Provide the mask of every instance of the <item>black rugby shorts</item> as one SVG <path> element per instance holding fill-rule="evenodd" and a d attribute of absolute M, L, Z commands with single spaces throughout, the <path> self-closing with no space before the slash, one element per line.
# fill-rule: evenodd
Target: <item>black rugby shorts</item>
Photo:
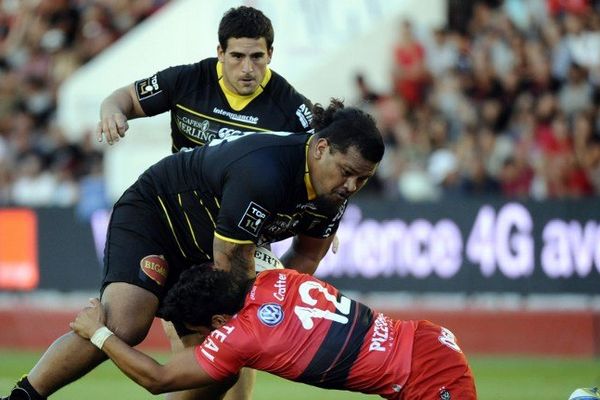
<path fill-rule="evenodd" d="M 107 232 L 107 237 L 104 256 L 104 269 L 101 293 L 110 282 L 123 282 L 132 284 L 148 290 L 153 293 L 161 300 L 166 292 L 177 280 L 183 268 L 188 266 L 186 261 L 179 253 L 179 249 L 173 245 L 172 238 L 169 234 L 160 214 L 153 204 L 142 197 L 138 190 L 136 184 L 126 191 L 114 206 Z"/>

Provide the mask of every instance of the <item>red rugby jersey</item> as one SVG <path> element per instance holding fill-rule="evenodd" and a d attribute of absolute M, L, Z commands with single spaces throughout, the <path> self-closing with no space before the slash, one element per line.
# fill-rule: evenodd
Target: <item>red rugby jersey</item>
<path fill-rule="evenodd" d="M 244 307 L 228 324 L 212 332 L 203 343 L 195 348 L 197 361 L 210 376 L 218 380 L 237 374 L 241 367 L 248 367 L 269 372 L 287 379 L 325 388 L 358 391 L 369 394 L 378 394 L 387 398 L 396 398 L 407 379 L 410 371 L 414 333 L 417 321 L 395 321 L 382 314 L 376 314 L 369 308 L 344 296 L 334 287 L 309 275 L 287 270 L 268 270 L 260 273 L 246 299 Z"/>

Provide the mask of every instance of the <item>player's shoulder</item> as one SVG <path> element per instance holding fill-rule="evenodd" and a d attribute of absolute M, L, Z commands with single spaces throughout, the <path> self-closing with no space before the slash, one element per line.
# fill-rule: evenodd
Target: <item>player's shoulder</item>
<path fill-rule="evenodd" d="M 284 169 L 275 150 L 276 146 L 269 143 L 261 143 L 253 140 L 244 139 L 230 144 L 224 143 L 224 146 L 214 147 L 204 146 L 209 157 L 205 160 L 210 165 L 215 162 L 219 167 L 215 168 L 208 168 L 206 174 L 227 175 L 228 185 L 241 185 L 246 191 L 250 190 L 255 194 L 271 191 L 285 181 Z"/>
<path fill-rule="evenodd" d="M 305 146 L 310 134 L 287 132 L 252 132 L 232 139 L 226 138 L 221 140 L 217 139 L 211 142 L 206 151 L 210 153 L 210 157 L 230 169 L 243 170 L 245 177 L 254 176 L 261 176 L 261 178 L 251 182 L 253 187 L 257 188 L 265 186 L 269 187 L 283 182 L 290 182 L 298 171 L 299 168 L 304 168 Z M 215 145 L 219 141 L 223 142 Z"/>
<path fill-rule="evenodd" d="M 297 270 L 286 268 L 274 268 L 272 269 L 267 269 L 263 270 L 260 274 L 258 274 L 255 281 L 254 286 L 259 286 L 266 282 L 280 280 L 282 276 L 293 276 L 301 274 Z"/>
<path fill-rule="evenodd" d="M 293 130 L 300 131 L 309 131 L 312 118 L 312 102 L 300 93 L 280 75 L 272 70 L 272 76 L 265 90 L 272 100 L 285 115 L 294 116 Z"/>
<path fill-rule="evenodd" d="M 302 279 L 302 274 L 292 269 L 273 269 L 271 270 L 264 270 L 257 274 L 256 280 L 248 293 L 243 310 L 241 319 L 247 321 L 251 324 L 268 324 L 274 322 L 268 318 L 281 314 L 287 304 L 294 296 L 295 288 Z"/>
<path fill-rule="evenodd" d="M 159 73 L 164 77 L 176 78 L 179 80 L 193 80 L 204 79 L 213 75 L 216 75 L 216 58 L 208 58 L 195 63 L 177 65 L 169 67 Z"/>
<path fill-rule="evenodd" d="M 287 280 L 287 277 L 299 274 L 296 270 L 284 268 L 276 268 L 272 269 L 264 269 L 257 275 L 253 285 L 248 295 L 248 301 L 263 300 L 264 293 L 266 293 L 268 298 L 272 285 L 281 280 Z"/>
<path fill-rule="evenodd" d="M 280 159 L 285 158 L 276 155 L 295 154 L 299 154 L 304 155 L 304 148 L 312 133 L 302 132 L 280 131 L 266 131 L 264 132 L 251 132 L 241 135 L 239 139 L 231 140 L 231 148 L 232 153 L 252 157 L 270 156 L 274 155 L 276 159 Z M 228 142 L 223 144 L 227 146 Z M 225 141 L 229 140 L 226 137 Z"/>
<path fill-rule="evenodd" d="M 261 134 L 255 139 L 255 143 L 248 144 L 249 148 L 247 152 L 240 151 L 240 161 L 238 168 L 243 166 L 253 171 L 246 171 L 246 175 L 256 174 L 263 177 L 260 182 L 252 182 L 253 186 L 258 187 L 263 186 L 268 187 L 279 184 L 286 180 L 287 173 L 288 169 L 293 168 L 295 163 L 297 148 L 297 142 L 290 142 L 284 138 L 275 138 L 270 135 Z"/>
<path fill-rule="evenodd" d="M 288 104 L 295 107 L 299 104 L 304 103 L 310 107 L 311 105 L 310 101 L 305 96 L 300 93 L 282 76 L 271 69 L 271 78 L 268 86 L 272 96 L 274 98 L 283 104 Z"/>
<path fill-rule="evenodd" d="M 307 280 L 315 280 L 317 279 L 308 274 L 302 273 L 290 268 L 263 270 L 258 274 L 250 295 L 252 299 L 267 300 L 274 295 L 272 289 L 274 287 L 279 287 L 284 290 L 298 285 Z M 274 299 L 279 299 L 281 302 L 281 296 L 279 297 L 274 297 Z"/>
<path fill-rule="evenodd" d="M 216 67 L 218 60 L 216 57 L 210 57 L 189 65 L 193 66 L 196 69 L 206 73 L 210 72 L 214 72 L 216 75 Z"/>

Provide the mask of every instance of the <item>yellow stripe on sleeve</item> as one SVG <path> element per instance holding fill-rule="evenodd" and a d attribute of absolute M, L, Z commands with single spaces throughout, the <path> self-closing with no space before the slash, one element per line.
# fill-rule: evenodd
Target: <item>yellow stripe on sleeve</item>
<path fill-rule="evenodd" d="M 240 240 L 229 238 L 220 234 L 215 231 L 214 234 L 214 236 L 224 241 L 237 244 L 254 244 L 254 242 L 249 240 Z"/>

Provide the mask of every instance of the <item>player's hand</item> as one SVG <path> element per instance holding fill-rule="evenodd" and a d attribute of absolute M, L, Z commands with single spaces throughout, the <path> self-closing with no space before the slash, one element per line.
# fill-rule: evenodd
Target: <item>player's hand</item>
<path fill-rule="evenodd" d="M 107 116 L 103 116 L 97 126 L 96 133 L 98 142 L 102 142 L 104 136 L 108 144 L 111 145 L 115 142 L 118 142 L 120 138 L 125 136 L 125 133 L 129 128 L 126 115 L 119 113 L 115 113 Z"/>
<path fill-rule="evenodd" d="M 71 329 L 80 336 L 86 339 L 90 339 L 97 329 L 105 326 L 105 313 L 99 299 L 95 298 L 90 300 L 91 307 L 89 306 L 80 311 L 75 320 L 69 324 Z"/>

